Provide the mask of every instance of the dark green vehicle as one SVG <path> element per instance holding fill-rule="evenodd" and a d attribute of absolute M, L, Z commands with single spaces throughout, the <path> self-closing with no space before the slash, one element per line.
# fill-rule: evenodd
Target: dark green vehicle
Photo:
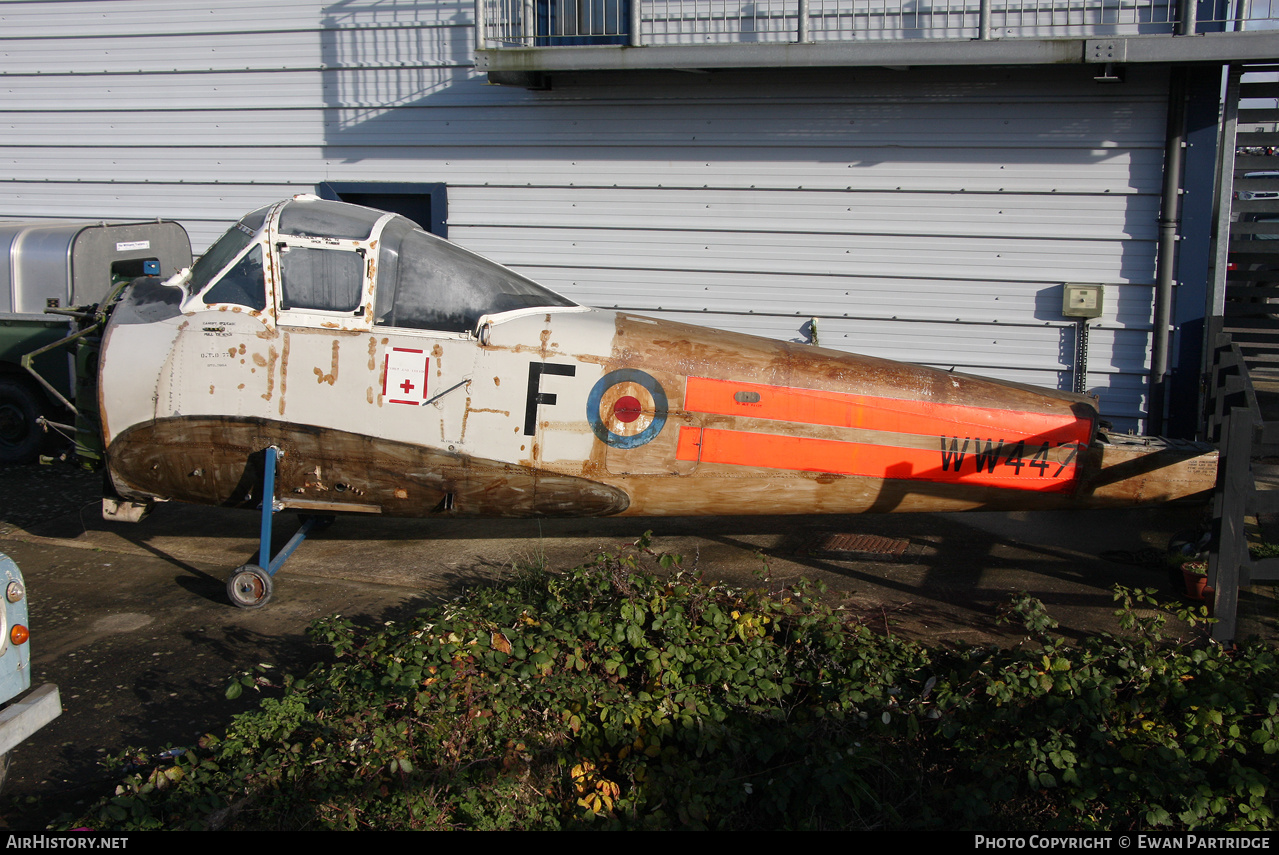
<path fill-rule="evenodd" d="M 186 231 L 176 222 L 158 220 L 139 223 L 32 222 L 0 223 L 0 245 L 8 259 L 0 269 L 0 465 L 33 461 L 46 443 L 47 434 L 37 419 L 44 417 L 53 422 L 82 421 L 96 411 L 96 401 L 81 401 L 80 413 L 70 407 L 77 399 L 77 378 L 91 386 L 96 380 L 96 348 L 92 331 L 73 340 L 74 347 L 61 347 L 56 344 L 86 328 L 86 316 L 123 284 L 143 275 L 167 278 L 192 263 L 190 244 Z M 25 370 L 21 361 L 30 353 L 32 371 Z"/>

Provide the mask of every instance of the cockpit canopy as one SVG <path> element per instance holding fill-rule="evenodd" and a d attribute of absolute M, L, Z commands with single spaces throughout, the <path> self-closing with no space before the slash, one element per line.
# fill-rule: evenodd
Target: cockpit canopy
<path fill-rule="evenodd" d="M 345 203 L 303 196 L 252 211 L 227 231 L 193 266 L 187 285 L 188 300 L 206 306 L 229 304 L 260 312 L 272 305 L 281 319 L 307 319 L 342 328 L 367 327 L 369 312 L 375 325 L 459 333 L 474 332 L 481 317 L 520 309 L 572 307 L 576 304 L 514 272 L 429 233 L 405 217 Z M 267 275 L 268 269 L 278 271 L 278 278 Z"/>

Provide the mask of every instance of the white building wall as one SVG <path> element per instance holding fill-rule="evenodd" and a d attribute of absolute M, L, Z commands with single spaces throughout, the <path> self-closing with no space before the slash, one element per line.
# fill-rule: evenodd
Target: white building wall
<path fill-rule="evenodd" d="M 153 0 L 0 3 L 0 219 L 179 219 L 199 252 L 244 211 L 327 180 L 446 183 L 450 237 L 586 303 L 642 311 L 792 340 L 808 340 L 814 316 L 820 344 L 1053 387 L 1070 386 L 1074 330 L 1060 314 L 1061 282 L 1105 282 L 1106 313 L 1093 327 L 1087 383 L 1118 428 L 1138 428 L 1145 404 L 1166 88 L 1165 71 L 1132 66 L 1124 84 L 1098 85 L 1086 67 L 682 73 L 602 77 L 557 75 L 549 92 L 492 86 L 472 69 L 471 3 L 455 0 L 284 2 Z"/>

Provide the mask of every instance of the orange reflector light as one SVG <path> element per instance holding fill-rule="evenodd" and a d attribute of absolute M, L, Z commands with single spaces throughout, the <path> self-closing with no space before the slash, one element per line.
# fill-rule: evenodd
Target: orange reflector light
<path fill-rule="evenodd" d="M 19 645 L 26 643 L 29 639 L 29 630 L 24 626 L 20 624 L 14 624 L 10 631 L 10 638 L 13 643 Z"/>

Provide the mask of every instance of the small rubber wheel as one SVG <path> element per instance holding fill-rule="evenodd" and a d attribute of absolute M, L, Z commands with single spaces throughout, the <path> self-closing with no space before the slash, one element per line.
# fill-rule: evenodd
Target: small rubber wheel
<path fill-rule="evenodd" d="M 245 565 L 234 571 L 227 584 L 228 596 L 233 605 L 243 609 L 257 609 L 269 602 L 273 592 L 272 577 L 261 567 L 254 565 Z"/>

